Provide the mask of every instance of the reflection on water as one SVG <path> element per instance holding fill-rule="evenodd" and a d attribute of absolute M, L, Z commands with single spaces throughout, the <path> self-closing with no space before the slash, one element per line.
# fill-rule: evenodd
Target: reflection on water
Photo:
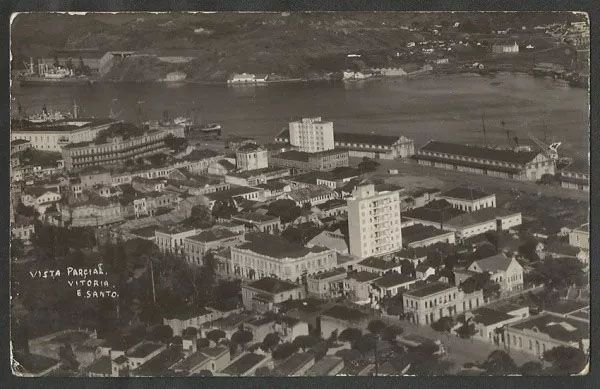
<path fill-rule="evenodd" d="M 482 142 L 481 119 L 484 115 L 488 142 L 507 144 L 506 129 L 524 139 L 529 132 L 541 136 L 545 122 L 547 138 L 563 142 L 563 150 L 574 149 L 588 154 L 588 95 L 586 90 L 564 87 L 549 79 L 539 79 L 524 75 L 500 74 L 493 78 L 471 75 L 434 76 L 409 79 L 370 80 L 350 83 L 280 84 L 238 86 L 156 83 L 139 84 L 133 83 L 84 85 L 71 87 L 21 87 L 16 84 L 11 92 L 27 113 L 36 113 L 44 105 L 53 109 L 68 110 L 76 99 L 83 115 L 108 116 L 112 103 L 114 112 L 121 112 L 122 120 L 137 120 L 137 101 L 143 100 L 143 115 L 147 118 L 160 118 L 165 110 L 176 116 L 194 112 L 201 121 L 222 123 L 225 132 L 261 137 L 272 137 L 292 119 L 310 115 L 320 116 L 334 121 L 336 131 L 373 132 L 384 134 L 402 134 L 412 138 L 420 145 L 431 139 L 471 142 Z"/>

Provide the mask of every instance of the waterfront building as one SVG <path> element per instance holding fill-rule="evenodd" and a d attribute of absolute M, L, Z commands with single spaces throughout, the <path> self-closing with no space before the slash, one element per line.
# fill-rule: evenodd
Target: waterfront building
<path fill-rule="evenodd" d="M 519 45 L 515 42 L 511 44 L 505 43 L 501 43 L 493 44 L 492 47 L 492 53 L 497 54 L 515 54 L 519 52 Z"/>
<path fill-rule="evenodd" d="M 541 179 L 544 174 L 555 174 L 555 160 L 541 151 L 517 151 L 506 149 L 497 149 L 480 146 L 466 145 L 434 141 L 430 141 L 417 152 L 414 157 L 420 165 L 430 166 L 463 172 L 487 175 L 497 177 L 521 180 L 536 181 Z"/>
<path fill-rule="evenodd" d="M 589 354 L 590 338 L 590 329 L 589 322 L 547 312 L 541 313 L 543 314 L 528 317 L 518 322 L 508 325 L 505 330 L 505 346 L 508 350 L 515 351 L 521 351 L 535 356 L 542 357 L 545 351 L 551 350 L 556 347 L 571 347 L 581 350 L 585 355 Z"/>
<path fill-rule="evenodd" d="M 590 169 L 588 161 L 584 160 L 577 160 L 568 166 L 562 169 L 559 174 L 559 180 L 563 188 L 576 189 L 585 191 L 589 191 L 590 187 Z"/>
<path fill-rule="evenodd" d="M 117 136 L 107 139 L 107 141 L 98 144 L 91 142 L 71 143 L 62 148 L 62 153 L 66 170 L 77 170 L 91 166 L 98 166 L 121 165 L 128 161 L 133 161 L 137 159 L 163 153 L 168 150 L 165 141 L 169 133 L 161 131 L 148 131 L 142 135 L 133 137 L 126 139 L 122 136 Z"/>
<path fill-rule="evenodd" d="M 468 268 L 469 271 L 480 273 L 490 273 L 490 279 L 500 285 L 500 292 L 504 294 L 516 292 L 523 289 L 523 268 L 515 258 L 509 258 L 502 254 L 498 254 L 493 256 L 474 261 Z"/>
<path fill-rule="evenodd" d="M 404 311 L 411 322 L 422 325 L 429 325 L 446 316 L 451 317 L 463 312 L 469 311 L 484 304 L 483 292 L 480 290 L 470 294 L 466 294 L 455 286 L 437 281 L 420 286 L 417 286 L 403 293 L 403 301 Z"/>
<path fill-rule="evenodd" d="M 321 117 L 314 117 L 310 118 L 303 118 L 299 121 L 289 122 L 289 134 L 290 144 L 293 146 L 299 147 L 300 151 L 311 152 L 319 152 L 334 149 L 334 137 L 333 122 L 329 121 L 322 121 Z"/>
<path fill-rule="evenodd" d="M 312 152 L 312 153 L 295 150 L 291 150 L 276 154 L 269 157 L 269 165 L 274 166 L 294 169 L 297 172 L 322 171 L 327 171 L 342 167 L 347 167 L 349 164 L 349 153 L 345 150 L 334 149 L 318 152 Z"/>
<path fill-rule="evenodd" d="M 352 255 L 363 258 L 385 254 L 401 250 L 402 245 L 400 199 L 398 191 L 384 191 L 376 192 L 374 184 L 366 184 L 357 186 L 351 197 L 347 199 L 348 205 L 348 220 L 350 251 Z"/>
<path fill-rule="evenodd" d="M 496 207 L 496 198 L 495 194 L 490 194 L 478 189 L 467 187 L 457 187 L 435 195 L 435 198 L 448 201 L 453 207 L 468 212 L 475 211 L 480 209 L 492 207 L 492 208 Z"/>
<path fill-rule="evenodd" d="M 266 149 L 259 145 L 254 144 L 250 143 L 239 147 L 236 151 L 236 163 L 237 169 L 244 171 L 262 169 L 268 167 L 268 153 Z"/>
<path fill-rule="evenodd" d="M 36 123 L 28 123 L 25 125 L 14 125 L 11 131 L 11 142 L 19 139 L 28 141 L 33 148 L 46 151 L 60 152 L 63 147 L 69 143 L 92 142 L 100 132 L 119 122 L 106 118 L 78 118 L 76 119 L 64 119 L 52 122 Z"/>
<path fill-rule="evenodd" d="M 321 271 L 326 271 L 337 267 L 337 256 L 335 251 L 324 247 L 317 247 L 307 248 L 297 243 L 292 243 L 279 236 L 261 233 L 247 233 L 245 237 L 247 242 L 237 247 L 231 247 L 230 268 L 236 276 L 251 279 L 257 279 L 265 277 L 274 277 L 298 282 L 306 275 L 317 273 Z"/>
<path fill-rule="evenodd" d="M 255 74 L 243 73 L 234 73 L 228 78 L 227 83 L 230 84 L 254 84 L 258 81 Z"/>

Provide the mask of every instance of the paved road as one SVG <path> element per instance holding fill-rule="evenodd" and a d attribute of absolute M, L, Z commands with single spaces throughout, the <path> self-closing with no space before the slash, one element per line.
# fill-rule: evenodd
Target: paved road
<path fill-rule="evenodd" d="M 378 160 L 380 166 L 374 175 L 386 174 L 389 168 L 398 169 L 399 174 L 391 177 L 397 177 L 400 181 L 403 175 L 422 177 L 432 177 L 445 183 L 449 186 L 466 185 L 464 184 L 478 185 L 489 191 L 500 192 L 506 192 L 511 190 L 511 188 L 528 193 L 535 194 L 539 193 L 545 196 L 585 201 L 589 201 L 589 193 L 582 191 L 546 185 L 540 185 L 532 182 L 511 180 L 470 173 L 446 170 L 437 168 L 419 165 L 412 161 L 390 160 Z M 351 158 L 351 165 L 357 164 L 361 160 L 357 158 Z"/>

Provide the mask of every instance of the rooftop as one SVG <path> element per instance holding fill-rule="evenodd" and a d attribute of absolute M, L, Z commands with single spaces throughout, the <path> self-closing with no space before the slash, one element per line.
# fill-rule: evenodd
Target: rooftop
<path fill-rule="evenodd" d="M 233 376 L 238 376 L 242 375 L 252 368 L 257 365 L 261 362 L 266 358 L 266 356 L 253 353 L 248 353 L 239 358 L 222 370 L 222 374 L 223 373 Z"/>
<path fill-rule="evenodd" d="M 232 218 L 243 221 L 258 222 L 271 222 L 276 221 L 280 219 L 279 217 L 261 213 L 257 212 L 246 212 L 232 216 Z"/>
<path fill-rule="evenodd" d="M 359 282 L 368 282 L 376 279 L 380 277 L 378 274 L 366 271 L 355 271 L 347 274 L 347 278 L 350 278 L 358 281 Z"/>
<path fill-rule="evenodd" d="M 224 354 L 225 353 L 229 352 L 229 348 L 227 346 L 221 345 L 216 345 L 218 346 L 210 347 L 205 347 L 198 350 L 198 351 L 207 356 L 211 358 L 217 358 Z"/>
<path fill-rule="evenodd" d="M 261 146 L 257 144 L 253 143 L 247 143 L 238 148 L 237 148 L 236 152 L 241 152 L 239 153 L 248 152 L 253 152 L 263 150 L 265 149 Z"/>
<path fill-rule="evenodd" d="M 152 226 L 147 226 L 140 228 L 132 230 L 131 229 L 131 234 L 139 236 L 144 237 L 150 238 L 155 236 L 155 231 L 160 227 L 157 225 L 150 225 Z"/>
<path fill-rule="evenodd" d="M 356 321 L 364 319 L 368 317 L 368 315 L 364 313 L 357 309 L 352 308 L 342 305 L 336 305 L 324 312 L 322 315 L 331 317 L 343 320 Z"/>
<path fill-rule="evenodd" d="M 311 253 L 317 253 L 330 250 L 326 248 L 315 246 L 311 248 L 307 248 L 297 243 L 292 243 L 279 236 L 255 232 L 251 232 L 246 234 L 245 238 L 247 242 L 239 246 L 239 249 L 245 249 L 263 255 L 282 259 L 285 258 L 298 258 L 303 257 Z"/>
<path fill-rule="evenodd" d="M 495 273 L 499 271 L 506 271 L 510 265 L 513 259 L 507 257 L 503 254 L 498 254 L 493 256 L 481 259 L 482 260 L 475 261 L 480 268 L 485 272 L 486 271 L 491 273 Z"/>
<path fill-rule="evenodd" d="M 564 342 L 578 342 L 584 339 L 589 339 L 590 335 L 590 330 L 589 323 L 580 320 L 562 317 L 547 313 L 543 313 L 536 316 L 532 316 L 517 323 L 511 325 L 510 327 L 520 330 L 526 329 L 546 334 L 553 339 Z"/>
<path fill-rule="evenodd" d="M 475 321 L 482 324 L 486 326 L 498 323 L 515 317 L 503 312 L 485 307 L 482 307 L 472 311 Z"/>
<path fill-rule="evenodd" d="M 357 264 L 367 267 L 375 268 L 381 270 L 389 270 L 400 266 L 400 264 L 392 260 L 388 261 L 383 259 L 379 257 L 370 257 L 365 259 Z"/>
<path fill-rule="evenodd" d="M 164 375 L 172 365 L 181 360 L 185 356 L 179 346 L 171 346 L 134 370 L 133 369 L 132 375 L 137 376 L 157 376 Z"/>
<path fill-rule="evenodd" d="M 403 274 L 393 271 L 385 274 L 380 278 L 379 278 L 372 283 L 380 287 L 387 288 L 396 286 L 404 284 L 415 281 L 415 278 L 409 275 Z"/>
<path fill-rule="evenodd" d="M 524 151 L 518 152 L 506 149 L 496 149 L 480 146 L 441 142 L 437 141 L 431 141 L 421 148 L 422 151 L 434 152 L 467 157 L 518 164 L 525 164 L 530 162 L 541 152 L 537 151 Z"/>
<path fill-rule="evenodd" d="M 248 284 L 248 286 L 268 293 L 273 294 L 279 293 L 300 288 L 300 286 L 294 283 L 269 277 L 266 277 Z"/>
<path fill-rule="evenodd" d="M 316 185 L 313 186 L 309 186 L 293 190 L 287 194 L 292 200 L 302 202 L 308 201 L 314 198 L 322 196 L 327 196 L 335 193 L 327 187 Z"/>
<path fill-rule="evenodd" d="M 589 306 L 589 302 L 584 301 L 570 300 L 560 300 L 549 307 L 545 307 L 544 310 L 550 312 L 561 314 L 567 314 L 581 309 Z"/>
<path fill-rule="evenodd" d="M 441 193 L 439 196 L 464 200 L 476 200 L 491 196 L 492 194 L 476 189 L 467 187 L 457 187 Z"/>
<path fill-rule="evenodd" d="M 379 135 L 370 133 L 357 133 L 335 132 L 334 137 L 335 142 L 353 143 L 360 144 L 369 144 L 386 146 L 390 146 L 402 139 L 398 136 Z"/>
<path fill-rule="evenodd" d="M 206 194 L 204 196 L 210 200 L 215 201 L 227 200 L 233 197 L 240 196 L 250 193 L 257 192 L 260 190 L 252 187 L 238 186 L 231 185 L 229 189 Z"/>
<path fill-rule="evenodd" d="M 318 361 L 308 370 L 306 375 L 314 377 L 325 376 L 335 368 L 341 364 L 343 366 L 345 360 L 339 357 L 326 355 L 322 359 Z"/>
<path fill-rule="evenodd" d="M 274 370 L 274 375 L 285 376 L 289 376 L 294 374 L 300 369 L 310 362 L 316 357 L 311 353 L 306 352 L 302 353 L 296 352 L 284 360 L 278 363 Z"/>
<path fill-rule="evenodd" d="M 41 131 L 46 131 L 50 132 L 57 131 L 64 132 L 71 131 L 112 123 L 118 123 L 114 120 L 109 118 L 78 118 L 76 119 L 68 118 L 66 119 L 58 120 L 53 122 L 35 123 L 26 121 L 22 121 L 22 126 L 18 127 L 14 126 L 12 130 L 16 132 Z"/>
<path fill-rule="evenodd" d="M 172 366 L 170 370 L 179 371 L 186 371 L 188 372 L 192 370 L 196 367 L 205 363 L 210 359 L 201 352 L 197 351 L 190 355 L 186 358 Z"/>
<path fill-rule="evenodd" d="M 428 221 L 437 223 L 442 222 L 446 223 L 448 221 L 460 215 L 466 214 L 467 213 L 458 209 L 449 207 L 443 208 L 438 208 L 431 204 L 427 204 L 429 205 L 402 212 L 402 217 Z"/>
<path fill-rule="evenodd" d="M 335 269 L 320 273 L 315 274 L 310 276 L 310 278 L 321 280 L 340 275 L 345 274 L 346 274 L 346 269 L 342 268 L 335 268 Z"/>
<path fill-rule="evenodd" d="M 132 358 L 143 358 L 161 348 L 162 344 L 158 343 L 148 342 L 143 342 L 135 347 L 134 349 L 126 353 L 126 356 Z"/>
<path fill-rule="evenodd" d="M 421 224 L 415 224 L 410 226 L 402 228 L 402 244 L 408 244 L 421 241 L 438 236 L 447 234 L 453 232 L 441 230 L 432 226 L 428 226 Z"/>
<path fill-rule="evenodd" d="M 223 227 L 215 227 L 210 229 L 205 230 L 198 234 L 188 238 L 190 240 L 200 242 L 212 242 L 217 241 L 239 235 L 239 234 L 235 233 L 228 229 Z"/>
<path fill-rule="evenodd" d="M 436 282 L 425 284 L 424 286 L 413 289 L 406 292 L 405 291 L 405 295 L 408 295 L 416 297 L 423 297 L 431 295 L 447 290 L 451 289 L 456 287 L 447 283 L 436 281 Z"/>

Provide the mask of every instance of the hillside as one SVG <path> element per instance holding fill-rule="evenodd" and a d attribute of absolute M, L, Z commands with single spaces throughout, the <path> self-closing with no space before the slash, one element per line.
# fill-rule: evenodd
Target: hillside
<path fill-rule="evenodd" d="M 488 32 L 492 29 L 527 26 L 532 27 L 539 24 L 581 19 L 573 14 L 563 13 L 510 14 L 470 13 L 309 13 L 302 14 L 258 13 L 193 14 L 178 13 L 166 14 L 140 14 L 115 15 L 91 14 L 83 16 L 55 14 L 22 14 L 17 17 L 12 27 L 14 65 L 18 66 L 31 56 L 50 56 L 55 49 L 69 49 L 94 48 L 102 52 L 112 50 L 133 50 L 137 52 L 165 56 L 195 57 L 192 62 L 185 64 L 173 64 L 158 61 L 149 57 L 126 61 L 106 76 L 115 80 L 149 80 L 161 78 L 170 71 L 181 70 L 188 74 L 188 78 L 202 80 L 220 80 L 227 74 L 233 72 L 275 73 L 288 76 L 301 76 L 339 70 L 347 66 L 345 54 L 357 52 L 376 54 L 378 65 L 394 64 L 393 53 L 408 42 L 430 38 L 430 29 L 435 25 L 450 26 L 457 22 L 461 23 L 458 33 Z"/>

